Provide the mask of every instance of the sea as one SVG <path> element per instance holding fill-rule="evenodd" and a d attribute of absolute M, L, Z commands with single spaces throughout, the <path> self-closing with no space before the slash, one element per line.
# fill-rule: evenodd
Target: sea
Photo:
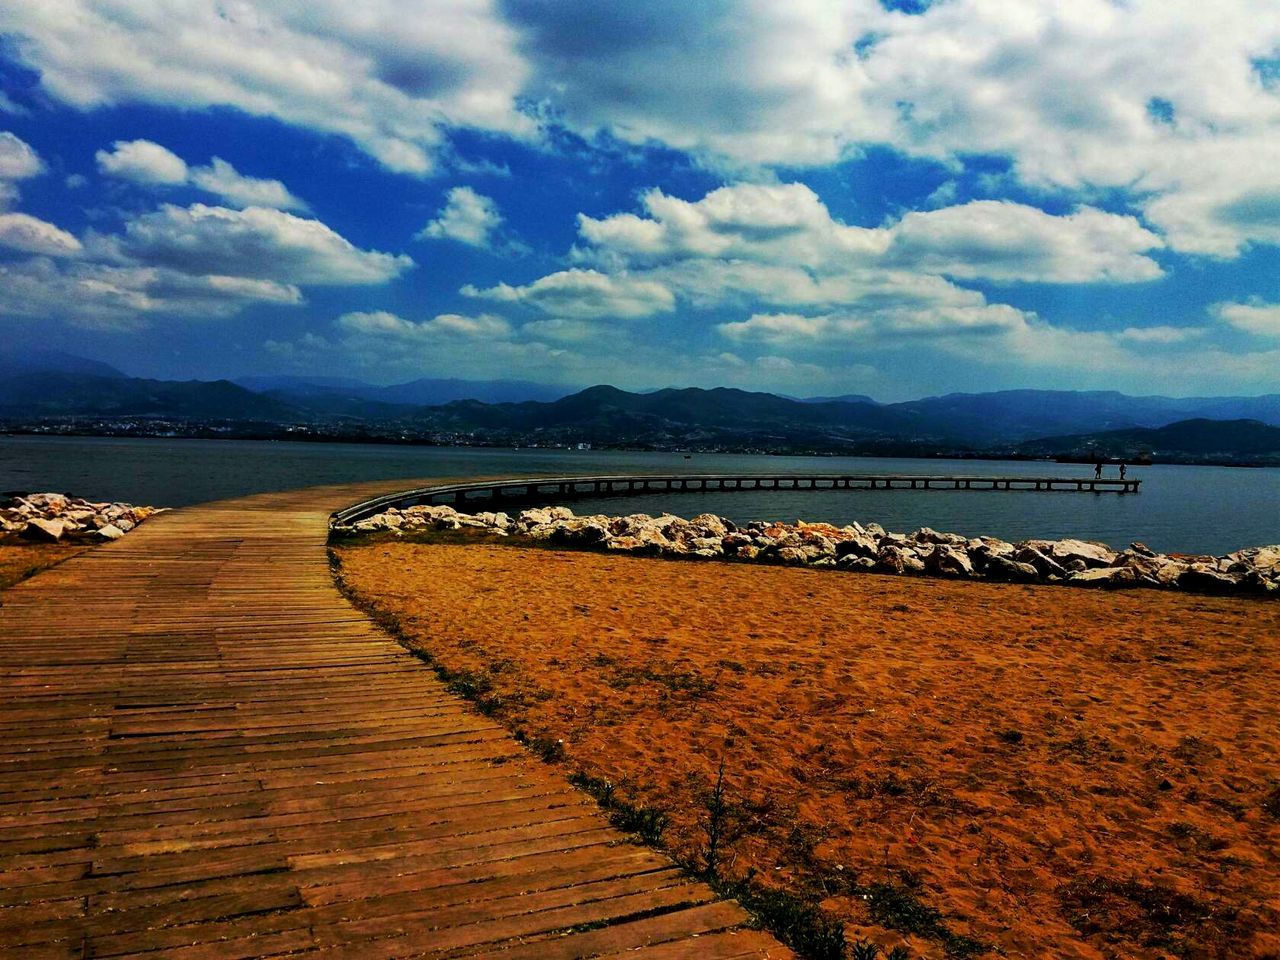
<path fill-rule="evenodd" d="M 369 480 L 486 476 L 587 475 L 670 472 L 697 473 L 1093 476 L 1090 464 L 886 458 L 812 457 L 536 449 L 458 448 L 399 445 L 147 438 L 0 436 L 0 491 L 60 491 L 92 499 L 175 507 L 244 495 L 320 484 Z M 687 517 L 710 512 L 741 522 L 756 519 L 878 523 L 890 530 L 908 532 L 922 526 L 971 536 L 990 535 L 1008 539 L 1076 537 L 1122 547 L 1139 540 L 1158 551 L 1221 554 L 1248 546 L 1280 543 L 1280 469 L 1157 465 L 1129 468 L 1129 477 L 1143 480 L 1140 494 L 929 491 L 781 491 L 661 494 L 571 502 L 576 513 L 672 513 Z"/>

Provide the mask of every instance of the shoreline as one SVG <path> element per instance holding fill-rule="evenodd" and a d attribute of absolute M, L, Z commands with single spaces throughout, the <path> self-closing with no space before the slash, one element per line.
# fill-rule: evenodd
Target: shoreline
<path fill-rule="evenodd" d="M 401 509 L 394 507 L 347 526 L 333 525 L 335 537 L 364 534 L 470 530 L 482 535 L 519 538 L 598 551 L 643 555 L 741 561 L 892 574 L 1112 589 L 1142 588 L 1205 594 L 1225 594 L 1280 599 L 1280 545 L 1248 547 L 1220 556 L 1156 553 L 1137 541 L 1122 551 L 1096 541 L 1029 539 L 1013 543 L 989 536 L 967 537 L 923 527 L 909 534 L 889 532 L 877 523 L 836 526 L 824 523 L 753 521 L 742 525 L 710 513 L 687 519 L 670 514 L 654 517 L 646 514 L 577 516 L 567 507 L 530 508 L 513 517 L 501 512 L 462 513 L 447 505 L 418 505 Z"/>

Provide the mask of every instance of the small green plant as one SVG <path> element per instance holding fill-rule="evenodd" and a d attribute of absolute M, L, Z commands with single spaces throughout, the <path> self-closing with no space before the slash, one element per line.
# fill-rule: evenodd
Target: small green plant
<path fill-rule="evenodd" d="M 703 826 L 707 837 L 707 842 L 703 855 L 705 873 L 710 877 L 718 877 L 721 859 L 721 846 L 725 840 L 727 821 L 727 809 L 724 786 L 725 761 L 723 755 L 719 764 L 716 781 L 706 801 L 707 817 Z"/>
<path fill-rule="evenodd" d="M 914 884 L 898 884 L 877 882 L 863 889 L 862 895 L 867 903 L 872 919 L 882 925 L 902 932 L 923 936 L 941 943 L 948 957 L 967 958 L 986 952 L 987 947 L 975 939 L 955 933 L 944 923 L 942 913 L 920 901 Z"/>
<path fill-rule="evenodd" d="M 736 899 L 742 907 L 755 916 L 760 924 L 807 960 L 845 960 L 847 945 L 843 924 L 828 914 L 811 899 L 780 890 L 755 887 L 750 876 L 739 882 L 712 884 L 716 891 Z"/>

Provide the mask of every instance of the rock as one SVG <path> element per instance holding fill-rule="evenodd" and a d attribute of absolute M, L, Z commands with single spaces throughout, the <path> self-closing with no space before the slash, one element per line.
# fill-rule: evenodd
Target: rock
<path fill-rule="evenodd" d="M 896 545 L 891 544 L 882 547 L 877 558 L 877 565 L 884 570 L 897 574 L 925 572 L 925 564 L 915 553 Z"/>
<path fill-rule="evenodd" d="M 846 539 L 840 540 L 834 544 L 835 555 L 838 559 L 850 556 L 869 558 L 874 559 L 878 554 L 879 548 L 876 542 L 866 535 L 855 535 Z"/>
<path fill-rule="evenodd" d="M 876 560 L 869 557 L 858 556 L 849 554 L 842 557 L 837 560 L 837 566 L 847 569 L 868 570 L 873 570 L 876 566 Z"/>
<path fill-rule="evenodd" d="M 717 515 L 708 513 L 704 513 L 693 518 L 690 523 L 704 531 L 704 536 L 722 538 L 730 532 L 730 525 Z"/>
<path fill-rule="evenodd" d="M 113 524 L 107 524 L 96 530 L 95 536 L 106 541 L 110 541 L 118 539 L 124 536 L 126 533 L 117 526 Z"/>
<path fill-rule="evenodd" d="M 1038 549 L 1028 544 L 1017 551 L 1013 558 L 1018 562 L 1032 565 L 1042 577 L 1056 576 L 1063 577 L 1067 576 L 1067 571 L 1059 562 Z M 1080 558 L 1071 558 L 1075 560 Z"/>
<path fill-rule="evenodd" d="M 39 517 L 34 517 L 26 523 L 21 536 L 31 540 L 47 542 L 58 542 L 64 535 L 68 526 L 60 519 L 46 519 Z"/>
<path fill-rule="evenodd" d="M 1205 593 L 1232 593 L 1237 589 L 1237 582 L 1233 577 L 1202 564 L 1193 564 L 1180 574 L 1177 581 L 1179 587 L 1186 590 Z"/>
<path fill-rule="evenodd" d="M 996 555 L 989 558 L 983 572 L 989 579 L 1013 582 L 1022 582 L 1027 583 L 1040 581 L 1040 575 L 1034 566 L 1014 560 L 1008 557 L 1000 555 Z"/>
<path fill-rule="evenodd" d="M 925 560 L 926 567 L 933 571 L 946 576 L 969 577 L 974 576 L 974 567 L 967 554 L 949 545 L 939 544 Z"/>
<path fill-rule="evenodd" d="M 745 544 L 737 547 L 735 555 L 741 559 L 748 560 L 755 560 L 760 554 L 760 548 L 750 544 Z"/>
<path fill-rule="evenodd" d="M 783 563 L 796 564 L 805 564 L 811 559 L 809 554 L 804 548 L 796 546 L 784 546 L 777 549 L 774 555 Z"/>
<path fill-rule="evenodd" d="M 1067 582 L 1080 586 L 1093 587 L 1114 587 L 1133 586 L 1137 580 L 1137 576 L 1131 569 L 1124 567 L 1108 567 L 1106 568 L 1093 568 L 1072 574 L 1067 578 Z"/>
<path fill-rule="evenodd" d="M 1110 566 L 1117 554 L 1104 544 L 1071 539 L 1055 541 L 1047 553 L 1060 564 L 1073 559 L 1082 559 L 1090 568 Z"/>
<path fill-rule="evenodd" d="M 1150 557 L 1154 557 L 1158 555 L 1145 544 L 1139 541 L 1136 541 L 1131 543 L 1128 549 L 1135 554 Z"/>

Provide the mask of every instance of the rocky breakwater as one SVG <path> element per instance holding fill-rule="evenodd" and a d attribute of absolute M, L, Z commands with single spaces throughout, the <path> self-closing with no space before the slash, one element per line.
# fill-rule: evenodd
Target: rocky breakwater
<path fill-rule="evenodd" d="M 1159 554 L 1137 542 L 1120 551 L 1095 541 L 1035 539 L 1012 543 L 988 536 L 970 537 L 923 528 L 908 534 L 891 532 L 874 523 L 838 527 L 824 523 L 754 521 L 741 525 L 709 513 L 686 519 L 673 515 L 577 516 L 566 507 L 530 508 L 513 518 L 505 513 L 463 514 L 448 506 L 422 506 L 388 510 L 336 532 L 356 532 L 476 529 L 500 536 L 515 536 L 592 549 L 651 555 L 733 559 L 906 575 L 923 575 L 1029 583 L 1056 583 L 1095 588 L 1151 588 L 1216 593 L 1242 593 L 1280 597 L 1280 545 L 1246 548 L 1224 556 Z"/>
<path fill-rule="evenodd" d="M 31 493 L 0 498 L 0 539 L 17 538 L 41 542 L 77 541 L 101 542 L 119 539 L 151 516 L 164 511 L 160 508 L 113 502 L 96 502 L 54 493 Z"/>

